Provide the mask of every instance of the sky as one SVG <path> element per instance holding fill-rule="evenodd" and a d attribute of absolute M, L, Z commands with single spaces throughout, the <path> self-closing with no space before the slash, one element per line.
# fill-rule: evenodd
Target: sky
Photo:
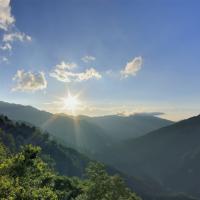
<path fill-rule="evenodd" d="M 88 115 L 92 116 L 113 114 L 128 115 L 136 113 L 147 113 L 176 121 L 200 114 L 200 14 L 199 10 L 200 1 L 194 0 L 95 0 L 0 0 L 0 100 L 25 105 L 31 105 L 40 109 L 55 113 L 62 113 L 78 115 Z"/>

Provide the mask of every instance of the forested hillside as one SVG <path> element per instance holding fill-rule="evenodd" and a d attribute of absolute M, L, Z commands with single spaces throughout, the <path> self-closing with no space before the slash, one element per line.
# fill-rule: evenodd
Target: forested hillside
<path fill-rule="evenodd" d="M 29 191 L 29 194 L 35 195 L 35 199 L 39 199 L 38 195 L 51 195 L 47 198 L 67 199 L 74 198 L 74 194 L 83 196 L 77 198 L 82 199 L 86 198 L 88 200 L 83 194 L 82 190 L 87 191 L 84 185 L 87 184 L 79 179 L 68 178 L 74 176 L 78 176 L 85 179 L 84 171 L 89 161 L 89 159 L 81 154 L 70 148 L 65 147 L 50 139 L 47 133 L 41 132 L 39 129 L 27 124 L 23 122 L 14 122 L 4 116 L 0 116 L 0 134 L 2 167 L 1 178 L 2 186 L 1 190 L 2 198 L 7 195 L 6 191 L 15 196 L 21 194 L 20 199 L 27 198 L 28 193 L 24 191 Z M 159 184 L 152 180 L 145 181 L 139 178 L 128 176 L 110 167 L 106 167 L 106 169 L 112 176 L 110 177 L 104 170 L 102 164 L 93 165 L 92 171 L 98 175 L 101 181 L 105 175 L 106 179 L 102 184 L 107 184 L 108 189 L 108 193 L 113 192 L 111 190 L 119 186 L 124 191 L 122 195 L 133 195 L 129 199 L 135 198 L 135 195 L 127 191 L 120 178 L 113 176 L 114 174 L 118 174 L 123 177 L 126 183 L 131 189 L 131 191 L 135 191 L 146 200 L 166 200 L 164 199 L 172 200 L 187 200 L 194 199 L 183 195 L 176 195 L 168 194 Z M 117 199 L 116 196 L 120 197 L 120 189 L 117 193 L 113 193 L 114 197 L 110 197 L 110 199 L 114 198 Z M 46 179 L 48 179 L 48 185 L 44 184 L 41 186 L 38 182 L 44 181 L 46 184 Z M 16 184 L 16 180 L 12 178 L 14 172 L 16 179 L 20 181 Z M 30 186 L 32 183 L 36 186 L 30 191 Z M 96 191 L 95 195 L 104 195 L 105 191 L 100 194 Z M 93 195 L 93 200 L 99 200 L 99 198 Z M 29 146 L 30 143 L 31 144 L 38 147 Z M 30 177 L 29 171 L 33 172 Z M 66 175 L 69 177 L 64 177 L 60 175 Z M 70 198 L 65 196 L 70 194 Z M 22 172 L 18 169 L 22 168 Z M 37 176 L 33 174 L 37 172 Z M 64 185 L 61 188 L 60 184 Z M 89 177 L 94 175 L 90 174 Z M 63 194 L 66 198 L 62 197 Z M 24 192 L 18 192 L 23 190 Z M 25 145 L 27 146 L 20 148 Z"/>
<path fill-rule="evenodd" d="M 47 161 L 54 165 L 55 169 L 59 171 L 62 174 L 66 174 L 72 176 L 76 175 L 77 176 L 81 176 L 89 160 L 88 158 L 74 150 L 70 148 L 65 147 L 53 140 L 49 139 L 49 133 L 44 133 L 42 134 L 40 130 L 36 127 L 19 122 L 14 122 L 3 116 L 0 116 L 0 138 L 5 145 L 7 147 L 13 152 L 17 152 L 22 145 L 30 144 L 40 146 L 42 149 L 42 157 Z"/>
<path fill-rule="evenodd" d="M 89 159 L 78 153 L 74 150 L 63 146 L 49 139 L 47 133 L 41 133 L 40 130 L 32 126 L 17 122 L 13 122 L 4 116 L 0 116 L 0 199 L 16 199 L 25 200 L 30 199 L 37 200 L 41 199 L 46 200 L 76 200 L 90 200 L 108 198 L 112 200 L 119 199 L 139 200 L 141 198 L 138 197 L 127 188 L 122 180 L 119 176 L 109 176 L 105 170 L 104 166 L 99 163 L 90 163 L 85 173 L 85 169 L 88 164 Z M 73 178 L 69 178 L 73 176 L 78 176 L 85 179 Z M 57 171 L 61 174 L 69 175 L 69 177 L 58 175 Z"/>
<path fill-rule="evenodd" d="M 5 116 L 0 116 L 0 139 L 10 152 L 14 153 L 20 151 L 20 147 L 24 145 L 30 144 L 41 147 L 40 157 L 51 166 L 54 170 L 58 172 L 62 175 L 73 176 L 77 176 L 83 178 L 84 176 L 84 171 L 86 167 L 90 161 L 87 157 L 70 148 L 62 146 L 54 140 L 50 139 L 48 133 L 44 132 L 33 126 L 29 124 L 22 122 L 16 122 L 12 121 Z M 155 184 L 152 186 L 149 185 L 137 178 L 129 177 L 114 169 L 115 168 L 107 167 L 106 168 L 108 172 L 113 175 L 117 173 L 121 175 L 125 180 L 127 185 L 137 192 L 143 196 L 150 196 L 154 193 L 155 189 L 160 192 L 161 189 L 159 185 Z"/>

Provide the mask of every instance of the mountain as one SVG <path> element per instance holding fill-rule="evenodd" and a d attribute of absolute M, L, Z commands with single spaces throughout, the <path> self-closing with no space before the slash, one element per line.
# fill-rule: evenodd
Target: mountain
<path fill-rule="evenodd" d="M 158 181 L 166 188 L 173 191 L 184 192 L 194 195 L 200 198 L 200 191 L 198 186 L 200 185 L 200 143 L 199 145 L 200 137 L 200 116 L 196 116 L 191 118 L 157 130 L 138 138 L 125 141 L 125 142 L 117 146 L 113 147 L 107 152 L 103 154 L 102 159 L 108 163 L 114 165 L 119 169 L 130 175 L 134 175 L 136 174 L 141 177 L 150 176 Z"/>
<path fill-rule="evenodd" d="M 115 115 L 96 117 L 91 117 L 83 118 L 89 122 L 94 124 L 102 128 L 104 132 L 105 132 L 111 137 L 116 140 L 121 141 L 142 136 L 154 130 L 173 124 L 173 122 L 168 120 L 162 119 L 158 117 L 152 115 L 144 114 L 133 114 L 135 115 L 127 116 L 123 116 Z"/>
<path fill-rule="evenodd" d="M 82 116 L 74 117 L 62 114 L 52 114 L 48 112 L 42 111 L 39 110 L 30 106 L 24 106 L 16 104 L 12 104 L 0 101 L 0 113 L 5 115 L 14 120 L 25 121 L 30 123 L 40 128 L 49 132 L 51 136 L 55 137 L 61 143 L 72 147 L 79 151 L 83 152 L 89 156 L 96 158 L 99 153 L 113 145 L 114 143 L 131 138 L 137 137 L 145 134 L 153 130 L 172 124 L 172 122 L 167 120 L 152 116 L 140 115 L 128 116 L 130 117 L 114 116 L 92 117 Z"/>
<path fill-rule="evenodd" d="M 54 141 L 50 139 L 47 133 L 41 131 L 35 127 L 31 125 L 27 125 L 26 123 L 22 122 L 16 122 L 12 121 L 5 116 L 0 116 L 0 144 L 2 143 L 4 145 L 13 153 L 20 151 L 21 146 L 25 145 L 30 144 L 41 147 L 42 151 L 41 152 L 41 157 L 48 163 L 53 167 L 54 167 L 56 171 L 63 175 L 83 177 L 85 169 L 87 165 L 91 160 L 81 154 L 70 148 L 60 145 Z M 152 182 L 155 185 L 149 185 L 145 183 L 141 180 L 133 177 L 129 177 L 117 170 L 111 167 L 107 166 L 107 171 L 111 174 L 118 174 L 124 178 L 126 182 L 130 187 L 134 189 L 143 196 L 150 198 L 154 191 L 157 191 L 159 194 L 162 190 L 158 183 Z"/>
<path fill-rule="evenodd" d="M 25 121 L 33 124 L 39 127 L 49 119 L 52 117 L 52 114 L 48 112 L 43 111 L 39 111 L 39 110 L 31 106 L 23 106 L 19 104 L 14 104 L 1 101 L 0 102 L 0 113 L 7 116 L 11 119 L 21 121 Z"/>
<path fill-rule="evenodd" d="M 61 143 L 74 148 L 89 155 L 95 154 L 103 149 L 107 148 L 112 142 L 111 138 L 106 134 L 104 132 L 101 128 L 96 125 L 84 120 L 61 114 L 56 114 L 56 115 L 43 111 L 37 109 L 30 106 L 24 106 L 16 104 L 12 104 L 3 102 L 0 102 L 0 113 L 5 115 L 14 120 L 21 121 L 25 121 L 30 123 L 44 130 L 48 131 L 50 135 L 56 138 Z"/>
<path fill-rule="evenodd" d="M 83 177 L 84 171 L 86 166 L 90 160 L 86 157 L 71 148 L 65 147 L 61 145 L 50 139 L 48 134 L 46 132 L 42 132 L 37 128 L 32 125 L 28 124 L 24 122 L 12 121 L 5 116 L 0 116 L 0 143 L 6 146 L 12 153 L 16 153 L 21 151 L 21 146 L 25 145 L 30 144 L 41 147 L 42 151 L 41 152 L 40 157 L 62 175 Z M 148 180 L 148 182 L 144 182 L 142 179 L 128 176 L 112 167 L 107 166 L 106 168 L 110 175 L 118 174 L 123 177 L 127 185 L 135 191 L 140 195 L 146 200 L 195 200 L 194 198 L 181 194 L 180 195 L 174 194 L 167 194 L 165 190 L 156 182 L 152 180 Z"/>
<path fill-rule="evenodd" d="M 22 145 L 30 144 L 42 147 L 42 157 L 53 166 L 59 172 L 66 175 L 71 176 L 82 176 L 83 173 L 86 166 L 90 160 L 85 156 L 72 149 L 59 144 L 56 142 L 50 139 L 48 133 L 43 133 L 37 128 L 33 126 L 26 124 L 22 122 L 16 122 L 12 121 L 5 116 L 0 116 L 0 141 L 8 148 L 9 148 L 11 152 L 18 152 Z"/>
<path fill-rule="evenodd" d="M 82 152 L 86 153 L 90 155 L 96 154 L 111 145 L 112 141 L 110 137 L 106 135 L 104 131 L 99 127 L 98 126 L 84 120 L 77 119 L 68 117 L 69 116 L 57 115 L 53 115 L 50 119 L 43 124 L 42 129 L 47 131 L 51 133 L 60 143 L 69 145 L 70 146 Z"/>

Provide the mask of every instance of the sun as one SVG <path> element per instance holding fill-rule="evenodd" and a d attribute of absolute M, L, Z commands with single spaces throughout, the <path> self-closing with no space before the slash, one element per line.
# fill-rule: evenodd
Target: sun
<path fill-rule="evenodd" d="M 79 107 L 80 102 L 78 98 L 78 96 L 73 96 L 69 93 L 68 92 L 68 96 L 64 98 L 63 99 L 64 107 L 68 110 L 72 111 L 73 113 L 76 109 L 77 111 L 78 105 Z"/>

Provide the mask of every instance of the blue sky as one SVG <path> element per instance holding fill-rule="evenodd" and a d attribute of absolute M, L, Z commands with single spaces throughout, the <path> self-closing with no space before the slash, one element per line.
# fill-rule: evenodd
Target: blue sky
<path fill-rule="evenodd" d="M 199 10 L 200 2 L 196 0 L 187 1 L 177 0 L 59 0 L 10 0 L 3 0 L 0 4 L 0 13 L 4 16 L 0 20 L 1 49 L 0 54 L 0 100 L 31 105 L 52 112 L 59 112 L 72 113 L 63 104 L 63 100 L 70 92 L 72 96 L 77 96 L 78 102 L 74 114 L 101 115 L 120 113 L 129 114 L 139 112 L 161 112 L 165 114 L 160 117 L 177 120 L 198 114 L 200 110 L 200 95 L 199 91 L 200 85 L 199 79 L 200 71 L 199 62 L 200 54 L 200 15 Z"/>

